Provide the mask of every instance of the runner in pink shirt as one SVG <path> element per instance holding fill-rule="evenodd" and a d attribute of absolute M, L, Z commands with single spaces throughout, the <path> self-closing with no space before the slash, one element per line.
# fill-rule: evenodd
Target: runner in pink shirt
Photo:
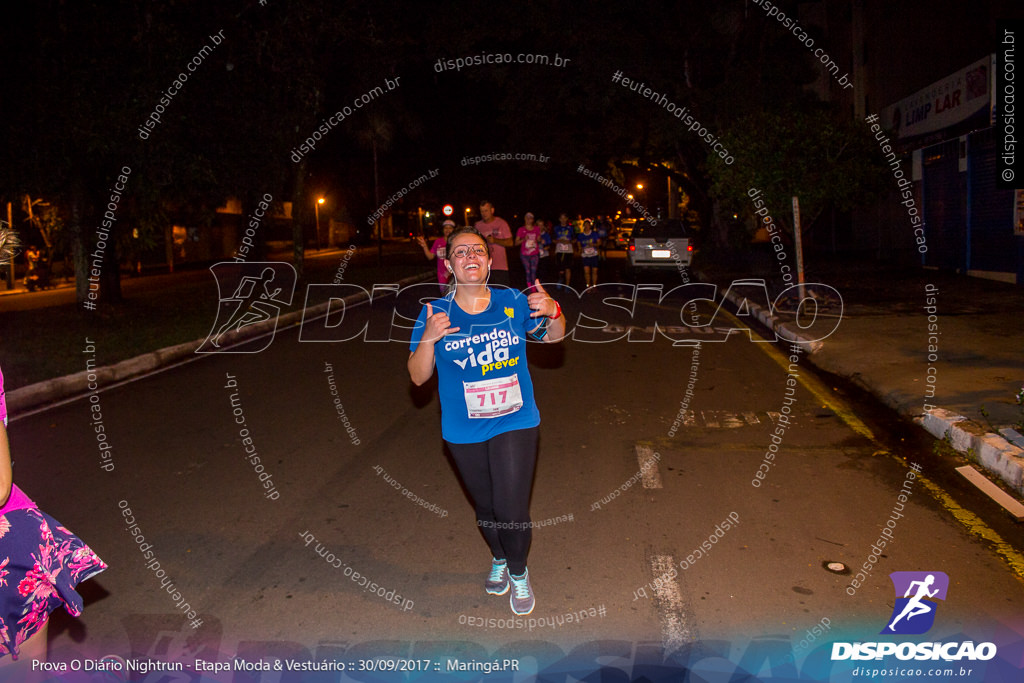
<path fill-rule="evenodd" d="M 446 253 L 446 242 L 448 237 L 455 228 L 455 222 L 449 219 L 444 221 L 443 226 L 443 237 L 436 238 L 428 250 L 425 238 L 421 235 L 416 238 L 424 253 L 427 258 L 432 260 L 436 259 L 437 267 L 437 276 L 442 295 L 447 292 L 449 275 L 445 265 Z"/>
<path fill-rule="evenodd" d="M 527 212 L 524 217 L 525 225 L 517 229 L 515 244 L 520 246 L 520 256 L 526 275 L 526 281 L 532 290 L 533 284 L 537 277 L 540 254 L 542 249 L 542 230 L 539 226 L 534 224 L 534 214 Z"/>
<path fill-rule="evenodd" d="M 513 236 L 510 228 L 506 221 L 494 215 L 495 211 L 492 203 L 488 199 L 480 202 L 480 211 L 482 219 L 476 223 L 474 227 L 492 245 L 490 255 L 492 260 L 490 274 L 489 284 L 502 285 L 507 287 L 511 286 L 508 270 L 508 265 L 505 247 L 514 246 Z"/>

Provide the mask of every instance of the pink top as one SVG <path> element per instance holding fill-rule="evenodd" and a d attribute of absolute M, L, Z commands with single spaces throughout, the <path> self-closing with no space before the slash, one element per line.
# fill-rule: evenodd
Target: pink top
<path fill-rule="evenodd" d="M 523 226 L 517 230 L 516 239 L 524 239 L 520 246 L 522 255 L 531 256 L 540 253 L 541 230 L 539 226 L 535 225 L 531 227 Z"/>
<path fill-rule="evenodd" d="M 503 239 L 510 239 L 512 235 L 510 228 L 504 220 L 495 216 L 489 223 L 482 221 L 476 222 L 475 227 L 485 238 L 492 235 L 496 238 Z M 492 262 L 491 266 L 492 270 L 508 270 L 508 264 L 504 246 L 497 244 L 490 244 Z"/>
<path fill-rule="evenodd" d="M 446 257 L 446 249 L 447 239 L 440 237 L 435 239 L 430 248 L 430 252 L 435 254 L 438 280 L 442 284 L 446 284 L 448 280 L 448 272 L 443 261 Z"/>
<path fill-rule="evenodd" d="M 0 509 L 0 517 L 10 511 L 25 509 L 33 509 L 37 507 L 35 503 L 24 494 L 17 486 L 12 484 L 10 495 L 7 501 Z M 0 417 L 6 427 L 7 421 L 7 412 L 3 379 L 2 370 L 0 370 Z"/>

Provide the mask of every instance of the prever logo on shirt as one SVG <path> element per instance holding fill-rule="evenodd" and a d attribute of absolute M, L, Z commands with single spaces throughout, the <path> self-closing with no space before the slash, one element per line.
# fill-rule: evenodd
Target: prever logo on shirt
<path fill-rule="evenodd" d="M 933 625 L 938 603 L 935 600 L 945 600 L 949 582 L 948 574 L 937 571 L 900 571 L 889 574 L 896 592 L 894 608 L 888 624 L 881 634 L 922 634 L 927 632 Z"/>
<path fill-rule="evenodd" d="M 520 356 L 510 357 L 511 348 L 520 343 L 520 337 L 508 330 L 495 327 L 488 332 L 470 335 L 445 341 L 445 351 L 457 352 L 465 350 L 465 358 L 453 358 L 453 362 L 464 370 L 468 367 L 481 367 L 481 376 L 485 376 L 489 371 L 517 365 Z"/>

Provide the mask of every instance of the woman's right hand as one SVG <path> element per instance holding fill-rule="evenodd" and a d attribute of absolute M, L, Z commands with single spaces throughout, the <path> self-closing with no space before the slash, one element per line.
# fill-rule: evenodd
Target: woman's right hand
<path fill-rule="evenodd" d="M 459 331 L 459 327 L 452 327 L 447 313 L 443 311 L 433 312 L 431 304 L 427 302 L 427 313 L 426 326 L 422 338 L 423 341 L 433 344 L 444 336 Z"/>
<path fill-rule="evenodd" d="M 426 242 L 425 238 L 421 235 L 420 235 L 416 237 L 416 240 L 421 247 L 425 249 L 427 248 L 426 246 Z"/>

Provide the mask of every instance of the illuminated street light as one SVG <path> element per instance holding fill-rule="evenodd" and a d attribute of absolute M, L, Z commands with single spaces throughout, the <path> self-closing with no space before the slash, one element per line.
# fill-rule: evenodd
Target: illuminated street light
<path fill-rule="evenodd" d="M 323 197 L 319 197 L 315 204 L 316 228 L 317 248 L 318 252 L 321 248 L 320 235 L 319 210 L 320 205 L 324 204 L 325 200 Z"/>

